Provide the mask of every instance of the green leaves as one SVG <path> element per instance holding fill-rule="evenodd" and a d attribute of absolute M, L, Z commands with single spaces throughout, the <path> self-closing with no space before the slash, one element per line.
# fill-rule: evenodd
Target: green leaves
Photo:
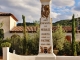
<path fill-rule="evenodd" d="M 23 49 L 22 43 L 22 39 L 19 35 L 15 34 L 13 34 L 10 39 L 11 45 L 10 52 L 14 52 L 12 51 L 15 50 L 15 53 L 18 54 L 22 54 L 22 47 Z"/>
<path fill-rule="evenodd" d="M 1 43 L 1 46 L 4 47 L 10 47 L 11 45 L 11 43 L 7 42 Z"/>
<path fill-rule="evenodd" d="M 26 26 L 25 17 L 26 16 L 22 15 L 23 23 L 23 38 L 24 36 L 23 41 L 23 54 L 27 53 L 26 52 L 26 46 L 27 48 L 26 43 L 27 43 L 26 40 L 27 40 L 26 35 Z"/>
<path fill-rule="evenodd" d="M 75 31 L 76 33 L 75 28 L 75 20 L 74 15 L 73 13 L 72 20 L 72 53 L 75 57 L 77 55 L 76 48 L 75 37 Z"/>
<path fill-rule="evenodd" d="M 0 29 L 3 25 L 3 22 L 1 23 L 0 24 Z"/>
<path fill-rule="evenodd" d="M 4 37 L 4 30 L 2 29 L 0 29 L 0 40 L 2 40 Z M 3 22 L 0 23 L 0 28 L 3 26 Z"/>
<path fill-rule="evenodd" d="M 63 48 L 63 46 L 65 38 L 65 33 L 62 28 L 62 26 L 58 25 L 57 25 L 57 29 L 53 32 L 53 47 L 54 45 L 56 49 L 62 50 Z"/>
<path fill-rule="evenodd" d="M 4 37 L 4 30 L 2 29 L 0 29 L 0 39 L 1 41 Z"/>

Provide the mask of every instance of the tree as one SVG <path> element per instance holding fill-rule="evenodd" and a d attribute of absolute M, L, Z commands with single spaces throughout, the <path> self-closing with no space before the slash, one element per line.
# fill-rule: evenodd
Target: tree
<path fill-rule="evenodd" d="M 37 30 L 37 32 L 33 35 L 31 35 L 27 34 L 27 54 L 29 55 L 33 55 L 31 54 L 36 55 L 38 54 L 39 44 L 39 30 Z M 31 36 L 33 37 L 30 37 Z"/>
<path fill-rule="evenodd" d="M 3 22 L 0 23 L 0 40 L 3 40 L 4 36 L 4 30 L 2 29 L 1 28 L 3 26 Z"/>
<path fill-rule="evenodd" d="M 76 48 L 75 37 L 75 22 L 74 15 L 73 13 L 72 20 L 72 55 L 76 56 L 77 55 Z"/>
<path fill-rule="evenodd" d="M 63 46 L 65 38 L 65 33 L 63 29 L 62 30 L 62 26 L 58 25 L 57 28 L 53 33 L 53 44 L 54 48 L 61 50 L 62 50 L 64 45 Z"/>
<path fill-rule="evenodd" d="M 23 38 L 24 36 L 23 41 L 23 54 L 27 53 L 26 52 L 26 39 L 27 41 L 26 34 L 26 28 L 25 17 L 26 16 L 22 15 L 23 23 Z"/>
<path fill-rule="evenodd" d="M 76 50 L 77 48 L 76 52 L 77 50 L 77 55 L 80 55 L 80 42 L 78 40 L 76 43 Z"/>
<path fill-rule="evenodd" d="M 64 47 L 63 52 L 64 50 L 64 54 L 69 55 L 71 55 L 71 42 L 67 40 L 65 40 Z"/>
<path fill-rule="evenodd" d="M 35 26 L 39 26 L 40 22 L 41 21 L 33 21 L 33 22 Z"/>
<path fill-rule="evenodd" d="M 13 34 L 10 39 L 11 45 L 10 52 L 14 52 L 12 51 L 15 50 L 15 53 L 18 54 L 22 54 L 22 46 L 23 48 L 22 43 L 22 38 L 17 34 Z M 15 46 L 16 46 L 16 47 L 15 48 Z"/>
<path fill-rule="evenodd" d="M 2 51 L 1 44 L 4 37 L 4 31 L 1 27 L 3 26 L 3 22 L 1 22 L 0 25 L 0 57 L 2 55 Z"/>
<path fill-rule="evenodd" d="M 3 22 L 0 23 L 0 29 L 3 25 Z"/>

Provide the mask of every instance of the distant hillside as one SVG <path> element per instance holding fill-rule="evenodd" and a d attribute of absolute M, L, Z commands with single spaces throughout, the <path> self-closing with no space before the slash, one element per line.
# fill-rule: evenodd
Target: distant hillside
<path fill-rule="evenodd" d="M 26 23 L 27 26 L 35 26 L 35 23 Z M 23 26 L 23 23 L 18 23 L 17 26 Z"/>
<path fill-rule="evenodd" d="M 58 24 L 64 26 L 71 26 L 72 25 L 72 21 L 68 19 L 66 20 L 61 20 L 51 24 L 54 26 L 57 26 Z M 27 22 L 26 25 L 29 26 L 35 26 L 35 23 L 31 23 Z M 77 18 L 76 20 L 75 18 L 76 24 L 77 27 L 79 21 L 79 24 L 80 22 L 79 20 L 78 22 L 77 23 Z M 22 26 L 23 24 L 22 23 L 18 23 L 17 26 Z"/>
<path fill-rule="evenodd" d="M 61 20 L 59 21 L 58 21 L 54 23 L 53 22 L 53 26 L 57 26 L 58 24 L 64 26 L 71 26 L 72 24 L 72 20 Z M 76 27 L 78 23 L 76 19 L 75 21 L 76 23 Z"/>

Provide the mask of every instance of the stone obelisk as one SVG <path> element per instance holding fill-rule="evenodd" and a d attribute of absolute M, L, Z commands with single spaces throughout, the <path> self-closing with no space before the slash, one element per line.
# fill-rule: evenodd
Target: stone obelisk
<path fill-rule="evenodd" d="M 39 46 L 39 55 L 54 55 L 53 52 L 53 47 L 52 34 L 52 19 L 50 17 L 50 0 L 40 0 L 41 2 L 41 12 L 40 25 L 40 33 Z"/>

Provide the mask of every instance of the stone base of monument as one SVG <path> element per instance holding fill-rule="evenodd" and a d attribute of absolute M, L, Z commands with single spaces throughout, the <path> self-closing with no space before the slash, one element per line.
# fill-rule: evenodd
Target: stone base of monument
<path fill-rule="evenodd" d="M 37 55 L 36 59 L 34 60 L 56 60 L 56 56 L 53 52 L 53 54 L 41 54 Z"/>

